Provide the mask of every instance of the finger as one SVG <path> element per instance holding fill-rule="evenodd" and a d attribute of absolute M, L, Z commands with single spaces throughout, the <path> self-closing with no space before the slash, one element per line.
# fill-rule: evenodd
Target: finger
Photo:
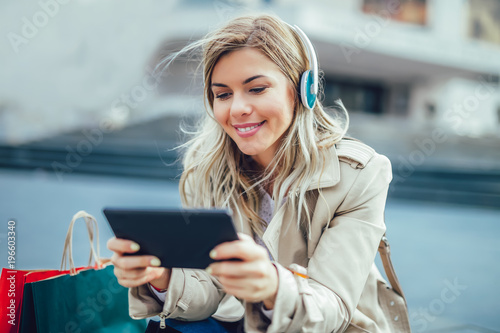
<path fill-rule="evenodd" d="M 133 253 L 137 252 L 140 248 L 139 244 L 136 243 L 130 240 L 121 239 L 114 237 L 110 239 L 109 239 L 107 243 L 107 246 L 109 250 L 119 253 Z"/>
<path fill-rule="evenodd" d="M 118 280 L 135 280 L 140 279 L 144 276 L 146 268 L 132 269 L 123 269 L 119 267 L 115 266 L 114 269 L 114 273 Z"/>
<path fill-rule="evenodd" d="M 130 288 L 140 286 L 145 284 L 162 276 L 164 268 L 152 267 L 147 267 L 147 268 L 140 270 L 139 274 L 135 276 L 130 275 L 126 275 L 118 279 L 119 284 L 125 287 Z"/>
<path fill-rule="evenodd" d="M 241 232 L 238 232 L 237 234 L 241 241 L 242 240 L 253 241 L 254 243 L 254 239 L 251 236 Z"/>
<path fill-rule="evenodd" d="M 241 278 L 219 277 L 219 281 L 222 285 L 225 290 L 231 289 L 232 290 L 243 290 L 249 287 L 243 283 L 249 280 L 242 278 Z"/>
<path fill-rule="evenodd" d="M 212 263 L 209 267 L 209 272 L 213 275 L 218 277 L 225 276 L 223 277 L 240 278 L 244 277 L 255 278 L 261 278 L 266 276 L 267 269 L 264 261 L 237 262 L 225 261 L 226 262 Z"/>
<path fill-rule="evenodd" d="M 266 291 L 265 286 L 261 283 L 252 279 L 244 279 L 234 280 L 226 279 L 228 280 L 221 279 L 221 283 L 225 292 L 241 299 L 249 301 L 260 301 L 264 299 Z"/>
<path fill-rule="evenodd" d="M 219 277 L 221 278 L 219 280 L 224 287 L 224 288 L 236 290 L 247 290 L 251 292 L 258 292 L 266 288 L 266 280 L 262 279 L 244 278 Z"/>
<path fill-rule="evenodd" d="M 161 264 L 160 260 L 153 256 L 148 255 L 140 256 L 126 256 L 118 255 L 114 254 L 111 259 L 112 263 L 116 266 L 122 269 L 132 269 L 145 268 L 151 266 L 160 266 Z"/>
<path fill-rule="evenodd" d="M 215 247 L 211 253 L 211 258 L 217 260 L 223 260 L 233 258 L 238 258 L 247 261 L 255 260 L 264 258 L 268 257 L 265 248 L 257 244 L 252 240 L 236 240 L 238 241 L 226 242 L 221 244 Z"/>
<path fill-rule="evenodd" d="M 241 233 L 238 233 L 239 240 L 225 242 L 216 246 L 213 250 L 217 251 L 218 250 L 225 247 L 230 244 L 236 244 L 240 242 L 248 242 L 254 244 L 256 244 L 252 237 L 250 237 L 250 236 L 240 232 Z"/>

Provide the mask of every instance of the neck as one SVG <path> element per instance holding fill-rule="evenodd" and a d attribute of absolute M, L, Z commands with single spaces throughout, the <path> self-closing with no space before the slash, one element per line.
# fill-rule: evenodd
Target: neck
<path fill-rule="evenodd" d="M 269 167 L 271 163 L 274 156 L 273 154 L 269 154 L 268 152 L 264 152 L 264 153 L 257 155 L 255 155 L 251 156 L 254 161 L 264 170 Z"/>

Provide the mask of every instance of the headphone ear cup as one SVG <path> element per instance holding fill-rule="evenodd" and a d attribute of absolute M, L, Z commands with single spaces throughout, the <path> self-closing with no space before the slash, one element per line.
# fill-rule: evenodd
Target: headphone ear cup
<path fill-rule="evenodd" d="M 316 94 L 313 93 L 313 86 L 314 82 L 311 71 L 307 69 L 302 75 L 300 83 L 300 89 L 301 101 L 302 103 L 307 109 L 312 110 L 315 104 L 316 98 Z"/>

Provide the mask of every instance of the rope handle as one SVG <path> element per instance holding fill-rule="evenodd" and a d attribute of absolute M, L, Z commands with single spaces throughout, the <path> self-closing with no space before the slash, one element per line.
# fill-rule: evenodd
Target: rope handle
<path fill-rule="evenodd" d="M 71 220 L 67 233 L 65 241 L 61 265 L 61 270 L 66 270 L 69 265 L 70 275 L 76 275 L 77 273 L 74 263 L 72 250 L 73 246 L 73 228 L 75 223 L 78 219 L 83 218 L 86 225 L 89 238 L 90 248 L 88 267 L 92 266 L 92 258 L 98 267 L 102 267 L 103 263 L 100 259 L 99 231 L 97 221 L 93 216 L 82 210 L 76 213 Z M 96 241 L 96 245 L 94 248 L 94 234 Z"/>

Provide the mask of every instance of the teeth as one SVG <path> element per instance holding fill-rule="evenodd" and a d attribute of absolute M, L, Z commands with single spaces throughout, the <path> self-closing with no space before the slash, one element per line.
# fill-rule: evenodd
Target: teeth
<path fill-rule="evenodd" d="M 246 132 L 251 130 L 261 125 L 263 123 L 259 123 L 259 124 L 249 127 L 243 128 L 237 128 L 238 131 L 242 132 Z"/>

